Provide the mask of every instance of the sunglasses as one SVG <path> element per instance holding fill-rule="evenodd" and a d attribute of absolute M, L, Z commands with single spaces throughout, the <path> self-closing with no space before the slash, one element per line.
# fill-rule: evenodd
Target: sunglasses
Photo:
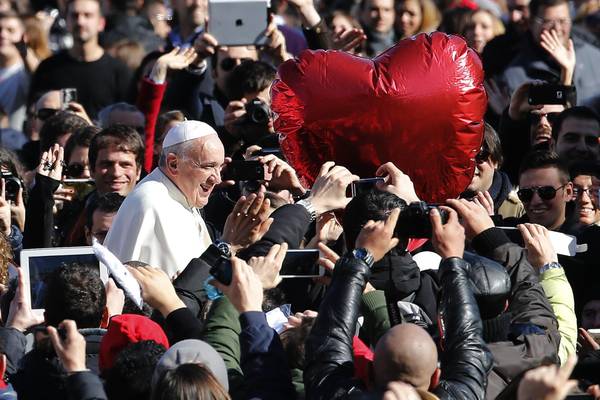
<path fill-rule="evenodd" d="M 527 203 L 531 201 L 535 192 L 543 200 L 549 200 L 554 199 L 558 190 L 563 189 L 566 185 L 566 184 L 556 188 L 550 186 L 546 186 L 526 188 L 521 189 L 516 193 L 521 201 Z"/>
<path fill-rule="evenodd" d="M 69 165 L 65 168 L 64 174 L 68 177 L 71 178 L 79 178 L 82 174 L 85 168 L 82 164 L 78 163 L 74 163 Z"/>
<path fill-rule="evenodd" d="M 489 158 L 491 154 L 487 149 L 482 148 L 479 153 L 475 156 L 475 160 L 477 164 L 482 164 L 488 161 Z"/>
<path fill-rule="evenodd" d="M 597 200 L 599 193 L 600 195 L 600 189 L 596 187 L 583 188 L 581 187 L 575 187 L 573 188 L 573 192 L 574 198 L 582 197 L 585 192 L 590 198 L 596 198 Z"/>
<path fill-rule="evenodd" d="M 542 118 L 542 117 L 546 117 L 550 125 L 553 125 L 557 119 L 560 114 L 559 112 L 552 112 L 548 113 L 530 113 L 529 116 L 530 123 L 535 125 L 539 124 Z"/>
<path fill-rule="evenodd" d="M 220 68 L 225 71 L 230 71 L 234 69 L 238 63 L 238 60 L 242 63 L 249 61 L 253 61 L 253 59 L 251 58 L 234 58 L 229 57 L 222 59 L 220 62 Z"/>
<path fill-rule="evenodd" d="M 42 108 L 35 113 L 36 117 L 42 121 L 44 121 L 48 119 L 54 115 L 59 111 L 58 109 Z"/>

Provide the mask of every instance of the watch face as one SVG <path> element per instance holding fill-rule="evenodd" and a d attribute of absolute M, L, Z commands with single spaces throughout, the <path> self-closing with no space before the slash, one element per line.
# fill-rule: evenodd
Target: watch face
<path fill-rule="evenodd" d="M 231 254 L 230 249 L 228 244 L 221 242 L 219 243 L 216 244 L 216 245 L 221 252 L 223 254 L 228 256 Z"/>
<path fill-rule="evenodd" d="M 366 249 L 359 248 L 354 250 L 354 255 L 358 258 L 363 259 L 365 258 L 367 254 L 365 250 Z"/>

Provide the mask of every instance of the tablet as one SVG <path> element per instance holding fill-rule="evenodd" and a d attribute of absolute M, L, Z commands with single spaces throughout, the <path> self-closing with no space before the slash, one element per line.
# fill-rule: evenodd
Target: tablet
<path fill-rule="evenodd" d="M 218 42 L 220 46 L 264 45 L 266 42 L 265 32 L 266 32 L 268 16 L 268 0 L 209 0 L 209 12 L 208 31 Z"/>
<path fill-rule="evenodd" d="M 89 265 L 98 269 L 102 281 L 106 284 L 108 280 L 108 272 L 106 267 L 98 261 L 91 246 L 85 246 L 81 247 L 64 247 L 54 248 L 26 249 L 21 251 L 21 267 L 23 272 L 26 295 L 30 298 L 32 310 L 42 310 L 47 277 L 54 271 L 65 264 L 77 263 Z"/>

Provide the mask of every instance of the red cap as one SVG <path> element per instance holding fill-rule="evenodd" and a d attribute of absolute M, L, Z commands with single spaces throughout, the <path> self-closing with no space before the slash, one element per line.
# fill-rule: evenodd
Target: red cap
<path fill-rule="evenodd" d="M 147 340 L 152 340 L 168 349 L 169 345 L 166 335 L 161 327 L 155 322 L 144 316 L 132 314 L 125 314 L 116 316 L 111 319 L 106 333 L 103 337 L 100 345 L 99 360 L 99 368 L 101 372 L 111 368 L 120 351 L 129 344 Z"/>

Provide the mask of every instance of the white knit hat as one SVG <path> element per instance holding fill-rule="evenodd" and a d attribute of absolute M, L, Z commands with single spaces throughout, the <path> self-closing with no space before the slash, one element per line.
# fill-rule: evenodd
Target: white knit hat
<path fill-rule="evenodd" d="M 169 147 L 187 141 L 211 135 L 217 135 L 216 131 L 209 125 L 200 121 L 190 120 L 186 120 L 169 129 L 162 143 L 163 148 Z"/>

